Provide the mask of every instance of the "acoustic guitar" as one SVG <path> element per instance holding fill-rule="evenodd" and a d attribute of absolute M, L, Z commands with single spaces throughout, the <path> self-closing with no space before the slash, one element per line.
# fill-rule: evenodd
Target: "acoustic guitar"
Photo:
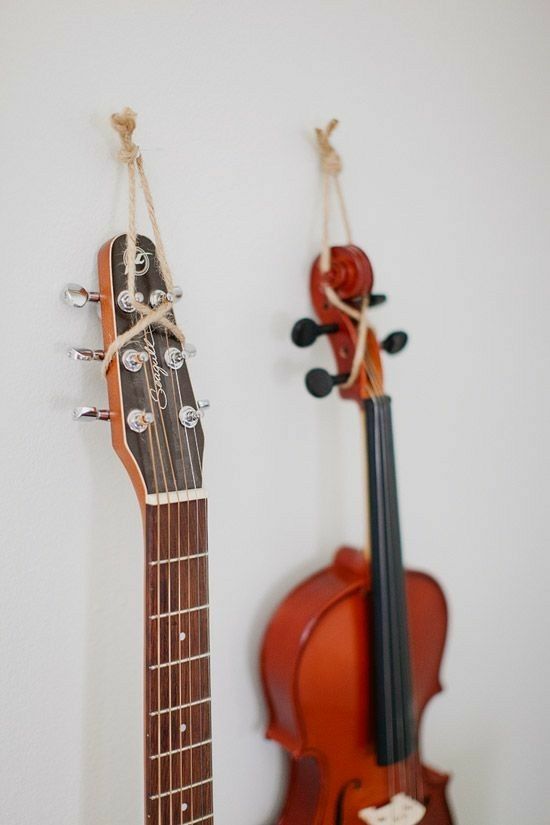
<path fill-rule="evenodd" d="M 81 406 L 74 411 L 75 419 L 110 421 L 114 447 L 127 470 L 138 497 L 143 519 L 145 542 L 144 577 L 144 796 L 145 822 L 149 825 L 213 824 L 207 518 L 207 503 L 202 481 L 203 437 L 201 419 L 208 402 L 196 401 L 188 374 L 188 360 L 195 350 L 178 342 L 163 326 L 153 326 L 136 335 L 114 357 L 107 371 L 109 410 Z M 82 307 L 89 302 L 100 305 L 105 350 L 71 349 L 69 355 L 79 361 L 101 361 L 113 340 L 134 325 L 137 318 L 127 291 L 126 235 L 121 235 L 106 243 L 99 252 L 99 292 L 89 292 L 74 283 L 65 288 L 65 299 L 71 306 Z M 177 294 L 167 296 L 152 241 L 138 235 L 136 257 L 137 299 L 154 307 L 166 299 L 176 300 Z"/>

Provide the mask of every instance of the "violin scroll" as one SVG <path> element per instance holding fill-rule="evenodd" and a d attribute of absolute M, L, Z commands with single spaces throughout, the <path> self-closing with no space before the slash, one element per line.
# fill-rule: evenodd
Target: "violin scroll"
<path fill-rule="evenodd" d="M 358 371 L 353 367 L 357 349 L 363 342 L 359 327 L 362 309 L 366 305 L 371 308 L 386 302 L 386 295 L 372 293 L 374 278 L 372 266 L 366 254 L 357 245 L 331 247 L 330 264 L 328 271 L 322 271 L 321 255 L 313 263 L 310 282 L 311 293 L 318 320 L 303 318 L 296 322 L 292 331 L 292 340 L 297 346 L 304 347 L 311 346 L 322 334 L 327 336 L 336 358 L 337 370 L 334 375 L 320 368 L 310 370 L 306 377 L 306 387 L 313 396 L 319 398 L 327 396 L 334 386 L 339 386 L 342 397 L 351 398 L 362 404 L 366 398 L 382 394 L 382 370 L 380 358 L 380 348 L 392 353 L 401 350 L 407 341 L 405 333 L 395 332 L 380 345 L 372 328 L 367 331 L 365 355 Z M 350 383 L 351 373 L 357 378 Z"/>

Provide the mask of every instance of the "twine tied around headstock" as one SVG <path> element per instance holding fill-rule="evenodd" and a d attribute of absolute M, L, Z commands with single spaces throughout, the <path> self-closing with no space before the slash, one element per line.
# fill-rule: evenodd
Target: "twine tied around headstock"
<path fill-rule="evenodd" d="M 154 309 L 136 299 L 136 255 L 137 241 L 136 218 L 136 169 L 144 197 L 155 240 L 156 255 L 167 294 L 174 291 L 174 283 L 171 271 L 167 260 L 148 181 L 145 173 L 140 149 L 133 141 L 133 136 L 136 126 L 136 113 L 128 107 L 121 112 L 111 116 L 112 125 L 119 135 L 121 142 L 119 158 L 128 167 L 129 201 L 126 255 L 127 263 L 127 288 L 131 305 L 141 317 L 134 325 L 114 340 L 106 351 L 103 364 L 103 372 L 106 373 L 115 354 L 137 335 L 153 325 L 162 326 L 184 345 L 185 336 L 178 326 L 166 316 L 173 310 L 172 302 L 167 299 Z"/>
<path fill-rule="evenodd" d="M 329 237 L 330 215 L 330 189 L 332 181 L 337 196 L 346 237 L 347 244 L 352 245 L 350 222 L 339 178 L 343 166 L 341 158 L 331 142 L 331 136 L 340 122 L 336 119 L 332 119 L 324 129 L 316 128 L 316 134 L 323 179 L 323 225 L 321 259 L 321 271 L 325 273 L 329 272 L 331 267 L 331 247 Z M 357 322 L 357 342 L 349 376 L 346 382 L 340 386 L 343 390 L 350 388 L 355 382 L 366 356 L 368 325 L 368 295 L 363 297 L 360 311 L 352 307 L 341 299 L 333 288 L 327 283 L 325 287 L 325 293 L 328 301 L 336 308 Z"/>

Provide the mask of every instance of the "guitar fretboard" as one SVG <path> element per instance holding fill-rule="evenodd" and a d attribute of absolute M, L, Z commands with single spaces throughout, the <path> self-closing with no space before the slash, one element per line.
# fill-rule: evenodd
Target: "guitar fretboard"
<path fill-rule="evenodd" d="M 146 585 L 145 760 L 146 818 L 151 825 L 213 825 L 209 621 L 206 499 L 146 507 Z"/>

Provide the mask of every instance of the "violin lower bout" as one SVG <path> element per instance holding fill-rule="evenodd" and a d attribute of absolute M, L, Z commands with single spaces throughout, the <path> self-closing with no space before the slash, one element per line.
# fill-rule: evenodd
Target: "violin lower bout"
<path fill-rule="evenodd" d="M 395 792 L 407 789 L 407 781 L 415 769 L 419 770 L 427 810 L 421 825 L 452 825 L 452 820 L 445 796 L 447 777 L 419 764 L 416 754 L 400 765 L 384 767 L 377 764 L 375 749 L 375 727 L 372 672 L 373 666 L 370 572 L 362 553 L 344 548 L 337 555 L 333 564 L 299 585 L 281 604 L 267 629 L 262 654 L 262 674 L 270 715 L 268 737 L 280 742 L 290 754 L 291 761 L 288 793 L 278 825 L 360 825 L 359 811 L 367 807 L 384 805 Z M 426 574 L 407 571 L 406 576 L 411 661 L 417 729 L 428 700 L 441 690 L 439 671 L 446 637 L 447 613 L 444 595 L 437 582 Z"/>

